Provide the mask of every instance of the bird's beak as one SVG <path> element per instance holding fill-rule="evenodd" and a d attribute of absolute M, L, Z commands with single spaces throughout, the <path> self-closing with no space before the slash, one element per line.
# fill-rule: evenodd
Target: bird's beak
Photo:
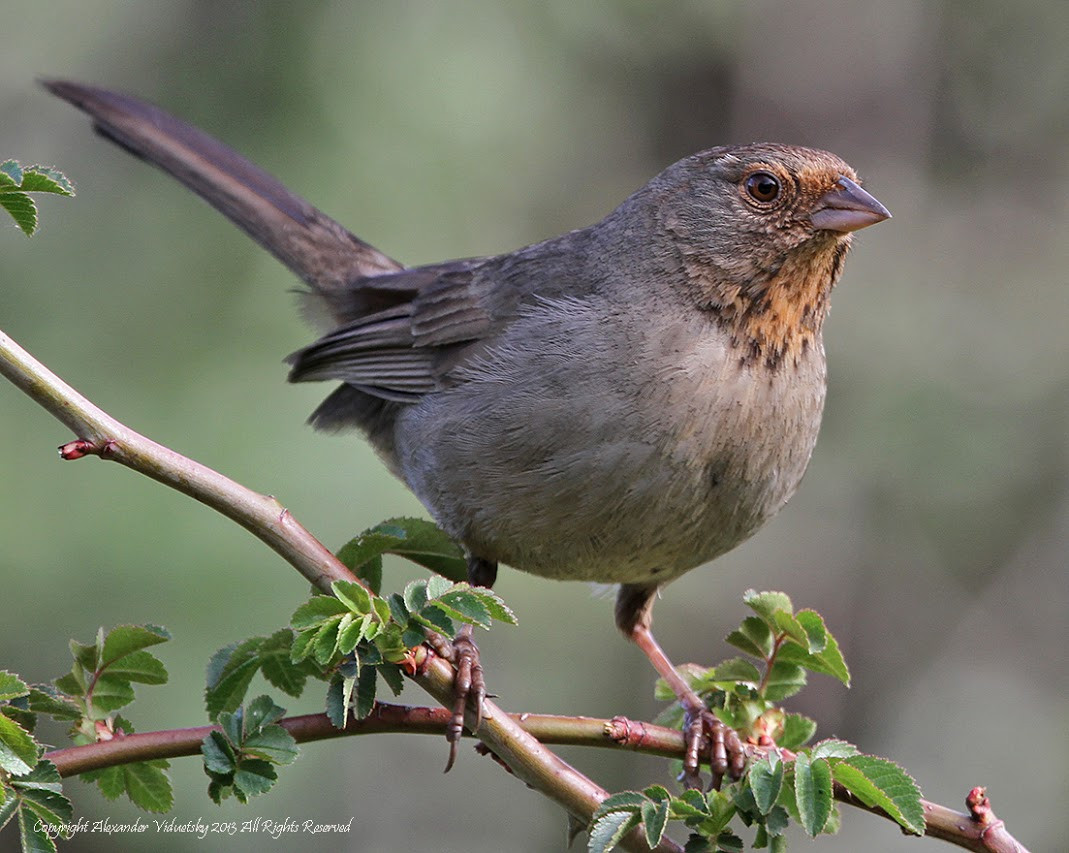
<path fill-rule="evenodd" d="M 852 232 L 891 218 L 890 212 L 874 197 L 849 178 L 840 175 L 836 188 L 824 194 L 818 201 L 816 208 L 810 216 L 811 222 L 815 229 L 843 232 Z"/>

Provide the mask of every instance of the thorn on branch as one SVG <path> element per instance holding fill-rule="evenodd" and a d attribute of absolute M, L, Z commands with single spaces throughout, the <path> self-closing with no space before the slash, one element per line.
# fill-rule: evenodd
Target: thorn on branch
<path fill-rule="evenodd" d="M 90 442 L 84 439 L 77 439 L 60 446 L 58 450 L 60 457 L 65 460 L 75 460 L 88 455 L 94 455 L 99 452 L 97 447 Z"/>
<path fill-rule="evenodd" d="M 59 447 L 58 451 L 61 458 L 65 460 L 75 460 L 91 455 L 96 455 L 103 459 L 107 459 L 113 456 L 118 448 L 117 442 L 113 439 L 107 439 L 97 444 L 85 439 L 76 439 Z"/>

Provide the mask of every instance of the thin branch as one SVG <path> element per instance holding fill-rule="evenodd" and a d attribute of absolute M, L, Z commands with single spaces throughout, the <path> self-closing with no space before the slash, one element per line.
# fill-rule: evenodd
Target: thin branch
<path fill-rule="evenodd" d="M 276 499 L 257 493 L 137 433 L 102 411 L 0 331 L 0 373 L 71 429 L 79 438 L 59 448 L 63 459 L 76 459 L 90 454 L 115 461 L 203 502 L 250 531 L 283 557 L 318 588 L 327 591 L 334 580 L 360 581 L 335 556 L 290 515 Z M 568 813 L 587 823 L 607 792 L 543 746 L 497 706 L 486 699 L 477 736 L 521 779 L 564 807 Z M 412 678 L 447 708 L 452 705 L 454 669 L 448 662 L 428 652 Z M 639 831 L 632 831 L 620 843 L 626 850 L 645 851 L 649 849 Z M 666 852 L 680 849 L 667 839 L 655 849 Z"/>
<path fill-rule="evenodd" d="M 682 731 L 619 716 L 609 719 L 525 713 L 511 716 L 516 723 L 543 744 L 622 749 L 681 760 L 685 747 Z M 68 777 L 103 768 L 158 758 L 199 755 L 202 740 L 219 726 L 200 727 L 123 735 L 111 740 L 50 751 L 43 756 L 55 764 L 61 776 Z M 452 714 L 447 709 L 377 703 L 368 717 L 362 720 L 350 719 L 344 729 L 337 729 L 325 714 L 313 714 L 284 718 L 278 722 L 300 743 L 360 735 L 394 733 L 444 736 Z M 974 788 L 967 797 L 968 814 L 922 800 L 926 824 L 926 835 L 977 853 L 1028 853 L 1025 847 L 1015 840 L 993 813 L 983 788 Z M 840 802 L 892 820 L 883 810 L 867 806 L 839 784 L 834 786 L 834 796 Z M 749 746 L 750 758 L 760 757 L 767 748 Z"/>

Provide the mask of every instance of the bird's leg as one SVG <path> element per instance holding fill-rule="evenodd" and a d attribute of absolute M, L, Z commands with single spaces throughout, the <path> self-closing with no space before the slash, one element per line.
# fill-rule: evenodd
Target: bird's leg
<path fill-rule="evenodd" d="M 741 740 L 735 731 L 718 719 L 675 668 L 653 635 L 651 629 L 651 610 L 658 586 L 623 584 L 619 591 L 616 604 L 616 621 L 618 626 L 645 654 L 676 695 L 684 710 L 685 753 L 683 763 L 683 781 L 687 788 L 701 788 L 700 767 L 703 757 L 709 761 L 712 776 L 711 787 L 718 789 L 725 775 L 734 780 L 740 778 L 745 768 L 746 756 Z"/>
<path fill-rule="evenodd" d="M 447 738 L 450 748 L 446 771 L 450 770 L 455 761 L 464 727 L 466 709 L 471 706 L 475 714 L 474 730 L 481 726 L 483 702 L 487 695 L 479 651 L 472 637 L 473 631 L 472 624 L 463 624 L 452 642 L 450 659 L 455 666 L 454 691 L 455 696 L 451 719 L 447 729 Z M 498 563 L 471 556 L 467 560 L 468 581 L 471 585 L 490 588 L 496 579 Z"/>

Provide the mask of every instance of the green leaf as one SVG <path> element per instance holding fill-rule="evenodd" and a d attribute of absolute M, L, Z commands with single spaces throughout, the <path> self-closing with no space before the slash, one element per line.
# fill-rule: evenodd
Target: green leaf
<path fill-rule="evenodd" d="M 17 188 L 21 186 L 23 179 L 23 170 L 16 160 L 10 159 L 0 163 L 0 189 L 5 189 Z"/>
<path fill-rule="evenodd" d="M 342 617 L 336 616 L 322 624 L 317 633 L 312 647 L 314 660 L 323 668 L 332 662 L 338 645 L 338 626 Z"/>
<path fill-rule="evenodd" d="M 17 776 L 29 773 L 36 763 L 38 758 L 37 745 L 33 738 L 24 728 L 4 714 L 0 714 L 0 768 L 8 773 Z"/>
<path fill-rule="evenodd" d="M 669 800 L 663 800 L 655 803 L 650 800 L 642 804 L 641 815 L 644 826 L 646 840 L 649 847 L 654 848 L 659 844 L 666 828 L 669 814 Z"/>
<path fill-rule="evenodd" d="M 816 654 L 822 652 L 826 647 L 828 632 L 823 618 L 815 611 L 811 609 L 804 609 L 795 614 L 796 621 L 803 627 L 806 634 L 808 644 L 807 649 L 810 653 Z"/>
<path fill-rule="evenodd" d="M 770 670 L 763 695 L 766 700 L 773 702 L 779 702 L 798 693 L 806 685 L 806 677 L 805 670 L 800 666 L 777 659 Z"/>
<path fill-rule="evenodd" d="M 247 798 L 265 793 L 272 788 L 277 780 L 277 773 L 274 768 L 269 762 L 258 759 L 242 760 L 234 774 L 233 784 L 235 789 Z"/>
<path fill-rule="evenodd" d="M 363 667 L 357 678 L 355 696 L 353 707 L 354 716 L 359 720 L 367 718 L 375 706 L 377 675 L 375 667 Z"/>
<path fill-rule="evenodd" d="M 205 692 L 205 703 L 209 718 L 214 720 L 223 712 L 232 712 L 240 706 L 244 699 L 252 679 L 260 668 L 258 653 L 263 641 L 261 637 L 221 649 L 212 657 L 208 667 L 207 686 Z"/>
<path fill-rule="evenodd" d="M 481 596 L 477 595 L 475 590 L 466 584 L 458 584 L 434 602 L 448 615 L 456 620 L 489 629 L 491 622 L 490 612 Z"/>
<path fill-rule="evenodd" d="M 7 671 L 0 670 L 0 702 L 5 702 L 29 694 L 30 690 L 29 686 L 17 676 Z"/>
<path fill-rule="evenodd" d="M 262 674 L 268 682 L 288 695 L 295 698 L 302 694 L 307 680 L 308 673 L 306 667 L 294 663 L 291 658 L 291 653 L 294 634 L 289 628 L 283 628 L 266 638 L 260 646 L 258 653 Z"/>
<path fill-rule="evenodd" d="M 257 733 L 246 739 L 241 748 L 243 755 L 249 755 L 280 765 L 287 765 L 293 763 L 299 755 L 299 747 L 291 734 L 279 725 L 273 724 L 267 726 Z"/>
<path fill-rule="evenodd" d="M 362 615 L 372 613 L 371 595 L 367 589 L 360 584 L 349 581 L 335 581 L 331 587 L 335 596 L 353 612 Z"/>
<path fill-rule="evenodd" d="M 339 617 L 350 610 L 348 605 L 334 596 L 317 595 L 298 607 L 292 615 L 290 622 L 293 628 L 299 630 L 316 626 L 333 617 Z"/>
<path fill-rule="evenodd" d="M 415 580 L 408 583 L 405 587 L 402 597 L 409 612 L 417 612 L 423 608 L 428 603 L 427 588 L 427 580 Z"/>
<path fill-rule="evenodd" d="M 693 789 L 689 789 L 682 792 L 678 798 L 672 800 L 672 810 L 673 816 L 684 818 L 694 817 L 701 818 L 711 817 L 710 804 L 701 792 Z"/>
<path fill-rule="evenodd" d="M 127 795 L 134 804 L 147 811 L 157 813 L 168 812 L 173 806 L 174 800 L 172 784 L 165 770 L 170 765 L 166 760 L 158 759 L 151 761 L 123 765 Z"/>
<path fill-rule="evenodd" d="M 804 715 L 792 713 L 787 713 L 784 719 L 784 730 L 776 744 L 785 749 L 796 750 L 805 745 L 814 735 L 817 729 L 816 721 Z"/>
<path fill-rule="evenodd" d="M 204 765 L 207 770 L 219 774 L 227 774 L 233 772 L 236 766 L 237 758 L 232 746 L 221 732 L 212 731 L 201 741 L 201 750 L 204 760 Z"/>
<path fill-rule="evenodd" d="M 38 219 L 36 203 L 25 193 L 11 191 L 0 191 L 0 206 L 9 213 L 19 228 L 28 236 L 32 236 L 37 229 Z M 20 824 L 22 818 L 20 813 Z"/>
<path fill-rule="evenodd" d="M 41 192 L 71 197 L 75 195 L 74 186 L 64 174 L 54 168 L 47 168 L 35 165 L 25 169 L 20 189 L 25 192 Z"/>
<path fill-rule="evenodd" d="M 830 815 L 832 803 L 832 771 L 826 759 L 811 760 L 805 753 L 799 753 L 795 760 L 795 795 L 802 826 L 810 836 L 814 837 L 822 831 Z"/>
<path fill-rule="evenodd" d="M 642 793 L 649 799 L 655 802 L 668 801 L 672 799 L 671 795 L 667 789 L 660 785 L 651 785 L 644 789 Z"/>
<path fill-rule="evenodd" d="M 768 756 L 753 764 L 749 771 L 749 779 L 755 802 L 761 814 L 766 815 L 771 811 L 777 800 L 781 789 L 784 775 L 784 762 L 773 752 Z"/>
<path fill-rule="evenodd" d="M 25 853 L 56 853 L 56 844 L 48 835 L 42 824 L 41 818 L 34 809 L 25 806 L 18 809 L 18 821 L 21 850 Z M 0 194 L 0 206 L 4 206 L 4 196 Z"/>
<path fill-rule="evenodd" d="M 246 705 L 244 717 L 244 728 L 247 733 L 254 733 L 273 724 L 283 717 L 286 709 L 276 704 L 268 695 L 260 695 Z"/>
<path fill-rule="evenodd" d="M 712 677 L 716 682 L 727 682 L 734 683 L 741 682 L 753 685 L 759 684 L 761 680 L 761 673 L 750 661 L 736 657 L 723 662 L 717 666 L 713 672 Z"/>
<path fill-rule="evenodd" d="M 344 678 L 339 673 L 335 673 L 328 686 L 325 705 L 325 712 L 334 727 L 342 730 L 346 724 L 353 680 Z M 346 681 L 350 682 L 347 689 Z"/>
<path fill-rule="evenodd" d="M 404 678 L 403 674 L 398 666 L 394 664 L 385 663 L 374 667 L 395 696 L 400 695 L 404 685 Z"/>
<path fill-rule="evenodd" d="M 119 676 L 114 676 L 106 672 L 98 677 L 93 688 L 91 700 L 94 708 L 106 714 L 123 707 L 134 700 L 134 692 L 129 680 Z"/>
<path fill-rule="evenodd" d="M 822 758 L 829 759 L 838 759 L 847 758 L 861 754 L 855 745 L 839 739 L 830 738 L 819 742 L 813 746 L 810 752 L 812 759 Z"/>
<path fill-rule="evenodd" d="M 607 853 L 615 848 L 619 841 L 640 822 L 640 814 L 635 811 L 614 811 L 604 814 L 596 820 L 590 831 L 588 846 L 588 853 Z"/>
<path fill-rule="evenodd" d="M 105 664 L 105 673 L 110 676 L 134 682 L 149 684 L 165 684 L 168 679 L 167 671 L 162 662 L 149 652 L 142 650 L 138 650 L 124 655 L 111 665 Z"/>
<path fill-rule="evenodd" d="M 624 810 L 638 811 L 647 799 L 640 791 L 624 791 L 615 793 L 605 798 L 599 805 L 593 816 L 596 818 L 609 813 Z"/>
<path fill-rule="evenodd" d="M 167 641 L 171 639 L 170 633 L 162 627 L 150 625 L 122 625 L 114 628 L 109 632 L 104 640 L 101 655 L 101 661 L 105 667 L 132 653 Z"/>
<path fill-rule="evenodd" d="M 811 671 L 829 675 L 836 678 L 848 687 L 850 683 L 849 671 L 843 659 L 836 640 L 829 631 L 826 635 L 824 648 L 820 653 L 810 654 L 797 644 L 791 643 L 786 643 L 781 647 L 777 656 L 777 662 L 790 663 L 802 666 Z"/>
<path fill-rule="evenodd" d="M 30 710 L 35 713 L 46 714 L 60 720 L 79 720 L 82 715 L 81 709 L 64 695 L 48 685 L 36 685 L 29 690 L 28 705 Z"/>
<path fill-rule="evenodd" d="M 455 581 L 465 581 L 467 577 L 467 562 L 462 550 L 448 535 L 432 522 L 419 518 L 401 517 L 388 520 L 372 530 L 385 529 L 400 531 L 403 535 L 396 544 L 386 550 Z"/>
<path fill-rule="evenodd" d="M 743 598 L 744 603 L 751 607 L 771 628 L 776 629 L 775 614 L 779 612 L 784 612 L 788 614 L 793 614 L 793 605 L 789 597 L 785 593 L 772 591 L 758 593 L 751 588 L 745 592 Z"/>
<path fill-rule="evenodd" d="M 919 835 L 923 834 L 925 825 L 920 792 L 914 779 L 898 765 L 886 759 L 865 755 L 857 755 L 836 763 L 833 768 L 834 779 L 868 806 L 881 808 L 907 831 Z"/>
<path fill-rule="evenodd" d="M 757 658 L 766 659 L 771 655 L 774 645 L 774 639 L 771 629 L 764 620 L 756 616 L 748 616 L 743 621 L 738 630 L 732 632 L 726 639 L 728 643 Z"/>

